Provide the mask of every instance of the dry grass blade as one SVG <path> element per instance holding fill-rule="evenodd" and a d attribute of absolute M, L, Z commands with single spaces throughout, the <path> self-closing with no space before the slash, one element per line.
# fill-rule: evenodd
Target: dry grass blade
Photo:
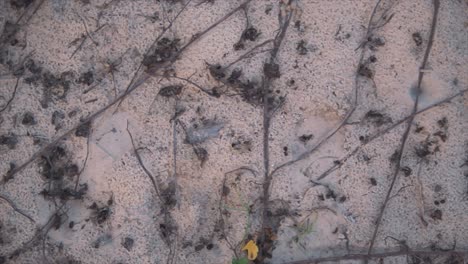
<path fill-rule="evenodd" d="M 35 220 L 30 216 L 25 213 L 14 204 L 10 199 L 5 196 L 1 194 L 0 195 L 0 199 L 4 200 L 5 201 L 17 212 L 25 217 L 32 222 L 35 223 Z"/>
<path fill-rule="evenodd" d="M 0 109 L 0 113 L 6 110 L 14 99 L 16 94 L 19 83 L 20 78 L 18 77 L 16 81 L 16 82 L 13 93 L 12 94 L 12 95 L 4 107 Z"/>

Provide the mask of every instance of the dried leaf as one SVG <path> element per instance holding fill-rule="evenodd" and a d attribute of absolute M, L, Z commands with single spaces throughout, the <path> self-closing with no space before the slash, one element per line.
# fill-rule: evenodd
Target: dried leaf
<path fill-rule="evenodd" d="M 250 260 L 254 260 L 258 257 L 257 256 L 259 250 L 258 247 L 253 240 L 251 240 L 243 247 L 242 251 L 247 250 L 248 254 L 248 259 Z"/>

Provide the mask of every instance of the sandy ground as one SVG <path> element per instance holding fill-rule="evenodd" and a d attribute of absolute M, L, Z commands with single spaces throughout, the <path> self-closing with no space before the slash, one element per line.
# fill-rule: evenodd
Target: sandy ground
<path fill-rule="evenodd" d="M 0 0 L 0 110 L 0 197 L 0 215 L 0 263 L 232 263 L 247 256 L 242 246 L 253 239 L 262 250 L 254 263 L 284 263 L 312 258 L 368 252 L 377 220 L 392 182 L 396 179 L 377 232 L 372 254 L 404 249 L 434 251 L 468 251 L 468 95 L 459 93 L 468 89 L 468 2 L 464 0 L 441 1 L 433 44 L 418 97 L 418 109 L 431 108 L 415 116 L 399 163 L 398 152 L 408 122 L 391 127 L 412 114 L 417 94 L 418 75 L 430 37 L 434 6 L 431 0 L 381 0 L 371 23 L 371 35 L 365 37 L 376 1 L 289 1 L 254 0 L 205 34 L 199 34 L 240 5 L 242 1 L 96 0 Z M 143 60 L 138 76 L 154 75 L 133 90 L 118 107 L 114 105 L 42 152 L 46 146 L 124 93 Z M 406 256 L 372 259 L 372 263 L 467 263 L 451 254 Z M 275 38 L 289 15 L 291 20 L 273 64 L 279 65 L 279 74 L 264 71 L 264 64 L 270 61 Z M 268 203 L 264 203 L 265 164 L 272 173 Z M 336 134 L 323 141 L 352 110 L 357 90 L 357 107 Z M 267 151 L 264 147 L 265 111 L 271 115 Z M 9 173 L 40 151 L 32 162 L 13 175 Z M 433 107 L 437 102 L 456 94 L 452 101 Z M 269 83 L 269 95 L 262 94 L 262 84 Z M 251 56 L 236 60 L 257 46 Z M 168 28 L 156 46 L 152 42 Z M 330 168 L 336 168 L 324 177 L 319 177 Z"/>

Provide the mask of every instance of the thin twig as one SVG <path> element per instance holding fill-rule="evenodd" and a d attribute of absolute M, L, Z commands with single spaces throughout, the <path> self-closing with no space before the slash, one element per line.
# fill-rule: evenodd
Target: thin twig
<path fill-rule="evenodd" d="M 7 102 L 5 106 L 1 109 L 0 108 L 0 113 L 6 110 L 11 103 L 14 99 L 16 94 L 19 83 L 20 77 L 18 77 L 16 81 L 16 82 L 13 93 L 11 97 Z"/>
<path fill-rule="evenodd" d="M 137 148 L 136 148 L 133 137 L 129 129 L 129 124 L 127 120 L 127 131 L 131 140 L 134 152 L 140 165 L 150 180 L 160 201 L 164 201 L 163 200 L 160 194 L 159 188 L 156 182 L 155 178 L 152 174 L 146 167 L 144 164 L 140 155 Z"/>
<path fill-rule="evenodd" d="M 92 130 L 92 121 L 90 121 L 90 133 L 88 134 L 87 141 L 87 147 L 85 160 L 82 167 L 77 176 L 75 184 L 74 191 L 76 192 L 78 187 L 80 178 L 82 174 L 86 167 L 89 155 L 90 146 L 90 141 Z"/>
<path fill-rule="evenodd" d="M 178 79 L 186 82 L 193 85 L 206 94 L 210 96 L 216 97 L 212 92 L 207 89 L 204 88 L 200 85 L 194 82 L 187 78 L 180 77 L 173 75 L 169 76 L 167 76 L 165 77 L 171 78 Z M 161 76 L 162 78 L 162 75 Z"/>
<path fill-rule="evenodd" d="M 91 37 L 90 33 L 89 33 L 85 23 L 85 27 L 87 35 L 82 35 L 81 39 L 82 39 L 79 45 L 78 46 L 71 55 L 69 59 L 72 59 L 77 52 L 81 49 L 85 42 L 87 38 L 90 38 L 95 45 L 98 45 Z M 106 26 L 108 25 L 106 24 L 104 24 L 100 26 L 92 33 L 96 33 Z M 70 44 L 69 47 L 72 45 L 74 44 Z M 84 24 L 84 20 L 82 20 L 83 22 Z M 76 41 L 76 40 L 72 42 L 72 43 Z M 76 39 L 79 40 L 80 38 Z M 81 16 L 80 17 L 81 19 Z"/>
<path fill-rule="evenodd" d="M 180 201 L 178 183 L 177 162 L 177 127 L 178 119 L 177 112 L 178 104 L 178 99 L 177 97 L 175 102 L 174 109 L 174 113 L 175 118 L 173 124 L 173 142 L 172 146 L 173 164 L 173 176 L 172 180 L 174 183 L 176 199 L 178 206 L 180 206 Z"/>
<path fill-rule="evenodd" d="M 388 190 L 383 204 L 381 208 L 378 216 L 376 222 L 373 234 L 369 244 L 368 254 L 371 254 L 372 252 L 375 241 L 387 204 L 389 200 L 398 175 L 400 170 L 403 153 L 405 145 L 409 135 L 414 118 L 418 108 L 419 96 L 421 92 L 421 85 L 424 74 L 424 72 L 420 70 L 418 77 L 418 81 L 416 91 L 417 92 L 412 114 L 410 119 L 407 121 L 407 125 L 406 130 L 403 134 L 398 152 L 398 161 L 395 168 L 390 186 Z M 423 61 L 420 69 L 425 69 L 429 56 L 432 46 L 435 33 L 436 26 L 439 7 L 439 0 L 433 0 L 434 9 L 428 45 L 427 45 Z"/>
<path fill-rule="evenodd" d="M 246 58 L 251 56 L 255 50 L 264 46 L 274 41 L 273 39 L 269 39 L 271 40 L 267 40 L 255 46 L 250 50 L 244 54 L 240 56 L 240 57 L 229 64 L 226 66 L 222 68 L 227 69 L 229 68 L 238 62 Z"/>
<path fill-rule="evenodd" d="M 5 196 L 1 194 L 0 195 L 0 199 L 1 199 L 5 201 L 18 213 L 22 215 L 32 222 L 35 223 L 35 220 L 30 216 L 25 213 L 14 204 L 10 199 Z"/>
<path fill-rule="evenodd" d="M 97 46 L 98 44 L 93 38 L 90 33 L 88 29 L 87 25 L 83 17 L 75 11 L 75 14 L 79 17 L 83 24 L 85 29 L 85 31 L 89 39 Z"/>
<path fill-rule="evenodd" d="M 430 249 L 426 250 L 418 250 L 402 249 L 398 250 L 379 253 L 375 253 L 369 254 L 362 253 L 348 254 L 340 256 L 322 257 L 316 258 L 312 258 L 305 260 L 287 262 L 283 264 L 315 264 L 325 262 L 336 262 L 350 260 L 366 260 L 384 258 L 388 257 L 409 256 L 452 256 L 454 255 L 464 257 L 468 256 L 468 251 L 458 250 L 447 250 L 449 251 L 441 250 L 434 250 L 436 251 Z"/>

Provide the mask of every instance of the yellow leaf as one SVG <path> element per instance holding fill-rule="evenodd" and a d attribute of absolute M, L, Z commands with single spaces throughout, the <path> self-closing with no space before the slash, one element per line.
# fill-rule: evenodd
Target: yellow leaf
<path fill-rule="evenodd" d="M 253 240 L 251 240 L 243 247 L 242 251 L 247 250 L 248 252 L 248 259 L 250 260 L 254 260 L 258 257 L 257 256 L 259 250 L 258 247 Z"/>

